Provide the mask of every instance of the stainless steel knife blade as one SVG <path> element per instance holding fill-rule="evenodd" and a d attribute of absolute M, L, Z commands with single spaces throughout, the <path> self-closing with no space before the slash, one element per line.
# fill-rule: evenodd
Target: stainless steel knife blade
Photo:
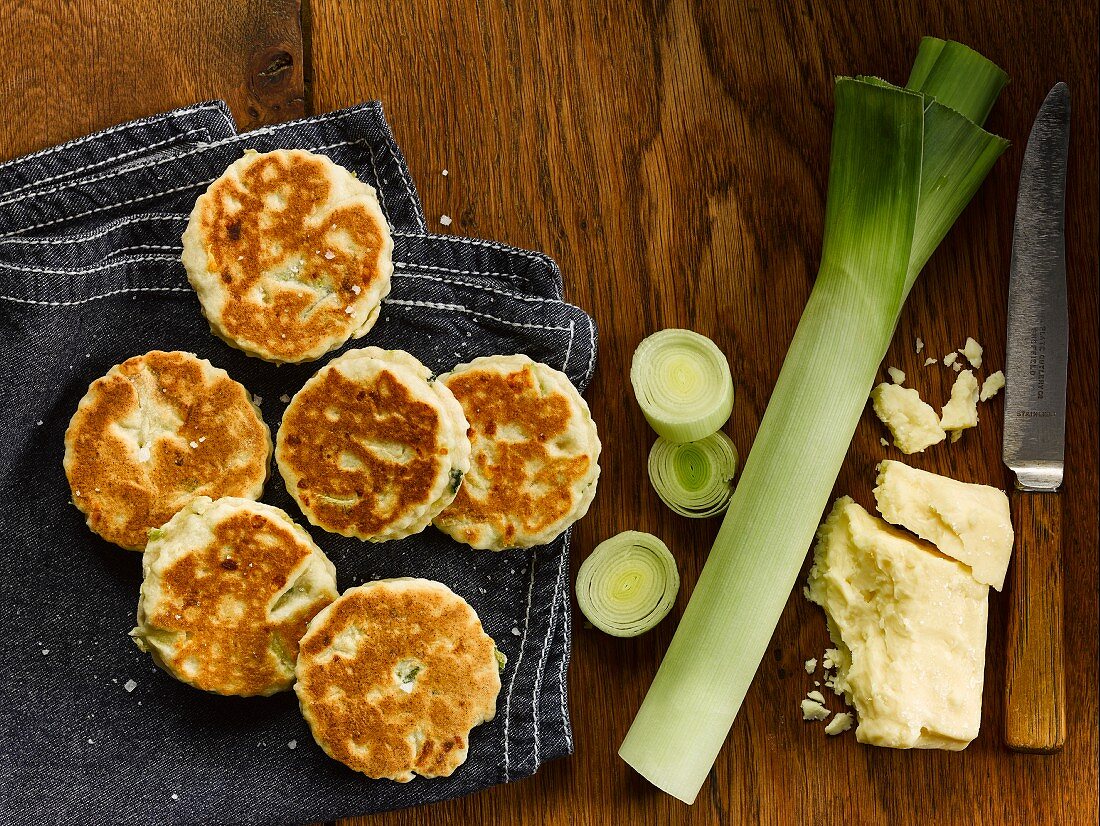
<path fill-rule="evenodd" d="M 1064 461 L 1068 343 L 1068 323 L 1064 231 L 1064 198 L 1069 139 L 1070 100 L 1068 87 L 1060 82 L 1049 92 L 1034 123 L 1024 155 L 1018 196 L 1010 267 L 1003 460 L 1015 474 L 1017 487 L 1025 490 L 1054 491 L 1062 484 Z"/>

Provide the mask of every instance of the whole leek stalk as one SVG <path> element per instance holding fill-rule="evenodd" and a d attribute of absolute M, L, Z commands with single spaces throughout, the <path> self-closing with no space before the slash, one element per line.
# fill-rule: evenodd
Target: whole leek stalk
<path fill-rule="evenodd" d="M 685 802 L 693 802 L 730 729 L 791 592 L 913 282 L 1007 144 L 979 128 L 1006 80 L 1002 71 L 963 45 L 927 38 L 922 43 L 908 91 L 873 78 L 839 78 L 837 85 L 823 249 L 819 273 L 717 538 L 658 673 L 619 751 L 620 756 L 657 786 Z"/>

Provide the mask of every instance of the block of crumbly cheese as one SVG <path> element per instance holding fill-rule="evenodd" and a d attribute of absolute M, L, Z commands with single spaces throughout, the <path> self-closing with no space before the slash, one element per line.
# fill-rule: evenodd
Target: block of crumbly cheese
<path fill-rule="evenodd" d="M 979 386 L 971 370 L 963 370 L 959 374 L 952 387 L 950 399 L 943 408 L 940 419 L 940 425 L 944 431 L 958 431 L 976 426 L 978 422 L 977 405 L 979 394 Z"/>
<path fill-rule="evenodd" d="M 943 553 L 969 566 L 975 579 L 1000 591 L 1003 585 L 1012 550 L 1014 537 L 1008 499 L 1004 492 L 995 487 L 963 482 L 914 468 L 897 461 L 885 460 L 878 465 L 877 486 L 874 491 L 878 510 L 888 522 L 904 527 L 933 544 Z"/>
<path fill-rule="evenodd" d="M 934 409 L 923 401 L 916 390 L 889 383 L 882 383 L 872 390 L 871 397 L 875 413 L 891 432 L 896 447 L 906 454 L 918 452 L 945 439 L 946 434 Z"/>
<path fill-rule="evenodd" d="M 836 683 L 858 714 L 857 740 L 862 743 L 899 748 L 937 748 L 961 751 L 979 733 L 986 638 L 988 587 L 976 581 L 967 567 L 873 516 L 848 497 L 839 498 L 819 532 L 809 582 L 810 598 L 825 610 L 830 634 L 838 648 Z"/>

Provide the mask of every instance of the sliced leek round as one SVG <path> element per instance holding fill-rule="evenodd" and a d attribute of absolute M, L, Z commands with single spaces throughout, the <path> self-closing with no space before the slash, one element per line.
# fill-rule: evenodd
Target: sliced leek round
<path fill-rule="evenodd" d="M 729 417 L 733 407 L 734 390 L 728 362 L 724 354 L 709 338 L 689 330 L 667 329 L 650 335 L 639 344 L 633 356 L 630 378 L 639 404 L 648 422 L 656 433 L 671 442 L 680 443 L 698 440 L 719 430 Z"/>
<path fill-rule="evenodd" d="M 679 576 L 675 560 L 667 547 L 659 538 L 647 533 L 636 531 L 625 531 L 600 543 L 582 564 L 577 576 L 576 591 L 579 606 L 583 614 L 596 628 L 616 637 L 633 637 L 651 629 L 667 615 L 673 606 L 679 587 Z"/>
<path fill-rule="evenodd" d="M 654 489 L 663 502 L 677 514 L 691 518 L 705 518 L 724 512 L 728 506 L 733 492 L 733 481 L 738 463 L 738 455 L 732 440 L 721 430 L 700 440 L 684 443 L 675 443 L 659 437 L 650 451 L 648 463 L 649 476 Z"/>

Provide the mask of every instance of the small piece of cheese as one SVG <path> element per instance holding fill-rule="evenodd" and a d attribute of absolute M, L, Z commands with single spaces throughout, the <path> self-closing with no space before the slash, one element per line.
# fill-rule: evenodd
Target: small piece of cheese
<path fill-rule="evenodd" d="M 938 360 L 934 358 L 929 357 L 924 361 L 924 366 L 929 366 L 937 364 Z"/>
<path fill-rule="evenodd" d="M 887 370 L 887 372 L 894 384 L 902 385 L 905 382 L 906 374 L 900 369 L 891 366 Z"/>
<path fill-rule="evenodd" d="M 1002 371 L 997 371 L 986 378 L 981 388 L 979 399 L 983 402 L 987 401 L 996 395 L 1005 385 L 1005 377 Z"/>
<path fill-rule="evenodd" d="M 877 488 L 873 489 L 878 509 L 887 522 L 904 527 L 933 544 L 944 554 L 970 567 L 975 579 L 1001 591 L 1011 555 L 1014 537 L 1008 499 L 1004 492 L 994 487 L 963 482 L 914 468 L 894 460 L 884 460 L 878 466 Z"/>
<path fill-rule="evenodd" d="M 852 714 L 845 712 L 841 712 L 836 714 L 830 722 L 825 726 L 825 734 L 833 736 L 838 735 L 852 728 Z"/>
<path fill-rule="evenodd" d="M 871 396 L 875 413 L 891 432 L 895 444 L 903 453 L 911 454 L 943 441 L 946 434 L 934 409 L 922 401 L 916 390 L 882 382 L 872 391 Z"/>
<path fill-rule="evenodd" d="M 967 567 L 874 517 L 847 496 L 838 500 L 819 531 L 809 583 L 812 600 L 824 608 L 838 655 L 836 685 L 859 714 L 858 742 L 898 748 L 940 748 L 961 751 L 977 736 L 980 724 L 985 657 L 988 587 L 976 581 Z"/>
<path fill-rule="evenodd" d="M 916 337 L 915 344 L 915 351 L 919 354 L 923 350 L 924 346 L 924 342 L 920 337 Z"/>
<path fill-rule="evenodd" d="M 813 690 L 813 691 L 808 692 L 807 697 L 810 699 L 822 704 L 824 703 L 824 697 L 820 691 Z"/>
<path fill-rule="evenodd" d="M 978 422 L 977 405 L 979 390 L 977 381 L 971 370 L 962 370 L 952 387 L 950 400 L 942 409 L 940 419 L 940 425 L 944 431 L 962 430 L 976 426 Z"/>
<path fill-rule="evenodd" d="M 943 362 L 944 366 L 949 366 L 953 365 L 956 361 L 958 357 L 958 352 L 951 352 L 943 357 Z"/>
<path fill-rule="evenodd" d="M 809 674 L 813 674 L 816 669 L 817 663 L 818 662 L 816 658 L 810 658 L 804 664 L 806 672 Z"/>
<path fill-rule="evenodd" d="M 841 661 L 841 658 L 839 650 L 834 648 L 830 648 L 825 650 L 823 657 L 823 668 L 827 670 L 836 668 Z M 812 597 L 807 597 L 809 598 L 813 601 Z"/>
<path fill-rule="evenodd" d="M 982 367 L 983 347 L 971 337 L 968 337 L 963 347 L 960 351 L 975 369 Z"/>
<path fill-rule="evenodd" d="M 809 721 L 817 721 L 822 720 L 828 717 L 830 713 L 822 704 L 810 699 L 801 700 L 801 708 L 804 720 Z"/>

